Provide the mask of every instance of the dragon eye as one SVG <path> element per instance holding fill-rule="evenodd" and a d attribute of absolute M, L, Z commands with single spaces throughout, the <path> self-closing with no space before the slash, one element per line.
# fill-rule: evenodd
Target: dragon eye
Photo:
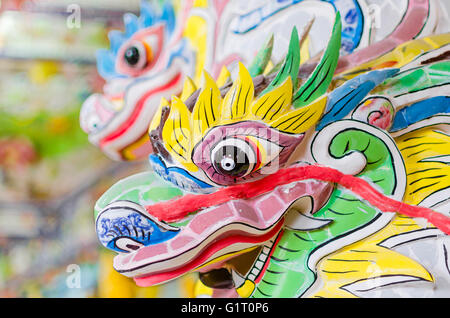
<path fill-rule="evenodd" d="M 250 128 L 247 121 L 224 126 L 218 126 L 211 129 L 195 147 L 192 154 L 193 163 L 203 171 L 197 176 L 204 175 L 209 179 L 202 179 L 208 182 L 212 181 L 216 185 L 228 185 L 256 180 L 283 167 L 292 153 L 302 140 L 305 135 L 290 135 L 282 133 L 262 123 L 254 122 Z"/>
<path fill-rule="evenodd" d="M 137 31 L 126 41 L 122 44 L 115 55 L 115 69 L 117 73 L 128 76 L 134 77 L 138 77 L 152 70 L 159 60 L 164 44 L 164 24 L 158 24 L 158 25 Z"/>
<path fill-rule="evenodd" d="M 218 143 L 211 151 L 211 156 L 215 170 L 222 175 L 227 175 L 233 177 L 242 177 L 252 172 L 254 166 L 258 164 L 257 160 L 259 156 L 255 152 L 256 149 L 252 147 L 251 142 L 237 138 L 228 138 Z"/>
<path fill-rule="evenodd" d="M 130 67 L 137 68 L 144 68 L 147 64 L 148 62 L 146 48 L 142 43 L 136 42 L 125 49 L 124 54 L 124 58 L 126 62 Z"/>

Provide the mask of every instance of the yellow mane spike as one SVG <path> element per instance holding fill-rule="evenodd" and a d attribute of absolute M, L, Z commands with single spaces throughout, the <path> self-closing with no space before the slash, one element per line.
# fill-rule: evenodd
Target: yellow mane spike
<path fill-rule="evenodd" d="M 423 265 L 408 257 L 380 245 L 385 240 L 402 234 L 416 232 L 424 229 L 422 225 L 415 219 L 401 215 L 396 215 L 383 229 L 363 239 L 345 247 L 323 258 L 317 265 L 318 277 L 324 284 L 312 297 L 351 297 L 352 295 L 347 289 L 349 285 L 364 281 L 371 282 L 376 282 L 384 277 L 400 276 L 405 278 L 420 279 L 424 281 L 433 282 L 434 278 Z M 359 260 L 357 263 L 352 260 Z"/>
<path fill-rule="evenodd" d="M 171 109 L 162 131 L 162 135 L 166 148 L 175 159 L 187 167 L 190 167 L 191 172 L 193 164 L 190 157 L 192 147 L 191 134 L 191 114 L 182 100 L 173 95 L 172 100 Z"/>
<path fill-rule="evenodd" d="M 218 78 L 217 81 L 217 85 L 220 87 L 226 84 L 230 81 L 231 81 L 231 74 L 228 69 L 224 66 L 223 66 L 220 73 Z"/>
<path fill-rule="evenodd" d="M 167 151 L 181 164 L 189 171 L 197 171 L 198 167 L 192 162 L 192 152 L 194 148 L 205 136 L 211 128 L 221 125 L 236 123 L 244 120 L 257 121 L 263 121 L 268 125 L 282 132 L 297 134 L 303 133 L 317 122 L 321 117 L 327 101 L 327 97 L 321 97 L 311 104 L 299 109 L 292 109 L 293 85 L 291 78 L 287 77 L 284 82 L 280 84 L 273 89 L 254 100 L 254 85 L 250 74 L 243 64 L 239 63 L 239 71 L 236 79 L 223 99 L 220 89 L 212 77 L 205 71 L 203 75 L 202 87 L 191 112 L 180 97 L 172 97 L 170 112 L 162 130 L 162 138 Z M 160 108 L 151 124 L 151 128 L 157 128 L 160 122 L 162 108 L 168 101 L 162 100 Z M 193 84 L 188 82 L 185 86 L 185 92 L 190 92 L 194 90 Z"/>
<path fill-rule="evenodd" d="M 327 100 L 327 96 L 326 95 L 319 98 L 309 105 L 300 108 L 290 112 L 280 117 L 269 124 L 270 126 L 287 133 L 299 134 L 304 132 L 313 126 L 321 117 L 325 108 Z"/>
<path fill-rule="evenodd" d="M 219 86 L 213 78 L 208 72 L 204 70 L 203 73 L 203 79 L 202 86 L 202 90 L 204 90 L 208 88 L 212 88 L 218 91 L 219 91 Z"/>
<path fill-rule="evenodd" d="M 263 75 L 268 75 L 273 69 L 275 65 L 274 64 L 272 61 L 269 61 L 263 73 Z"/>
<path fill-rule="evenodd" d="M 235 81 L 233 85 L 227 93 L 224 98 L 221 110 L 221 115 L 223 119 L 228 120 L 235 120 L 240 118 L 244 118 L 248 112 L 250 107 L 250 103 L 253 99 L 254 95 L 254 88 L 253 81 L 250 74 L 243 64 L 239 62 L 239 70 L 238 77 Z"/>
<path fill-rule="evenodd" d="M 301 46 L 300 53 L 301 64 L 303 64 L 310 59 L 310 51 L 309 53 L 310 45 L 310 36 L 306 37 L 304 42 L 303 42 Z"/>
<path fill-rule="evenodd" d="M 203 87 L 199 95 L 192 111 L 192 125 L 193 130 L 192 135 L 194 144 L 203 136 L 206 130 L 214 125 L 214 124 L 220 116 L 221 95 L 218 87 L 213 78 L 206 72 L 204 72 L 204 82 Z"/>
<path fill-rule="evenodd" d="M 407 176 L 407 185 L 405 191 L 404 202 L 411 204 L 417 205 L 427 198 L 438 193 L 443 190 L 450 187 L 450 167 L 446 161 L 442 160 L 442 156 L 446 155 L 450 146 L 450 137 L 447 132 L 441 130 L 437 124 L 432 126 L 426 126 L 406 133 L 395 138 L 396 143 L 404 159 Z"/>
<path fill-rule="evenodd" d="M 187 76 L 184 82 L 184 84 L 182 92 L 180 98 L 183 102 L 187 100 L 197 89 L 196 85 L 195 84 L 191 78 Z"/>
<path fill-rule="evenodd" d="M 310 55 L 309 51 L 310 45 L 310 38 L 309 34 L 316 18 L 312 18 L 308 23 L 305 28 L 302 35 L 300 42 L 300 58 L 301 64 L 302 64 L 310 59 Z"/>
<path fill-rule="evenodd" d="M 267 122 L 271 122 L 279 118 L 286 113 L 286 111 L 291 109 L 290 108 L 292 97 L 292 91 L 293 87 L 291 78 L 287 77 L 283 84 L 268 92 L 261 96 L 252 104 L 251 109 L 251 116 L 255 117 L 260 120 Z"/>
<path fill-rule="evenodd" d="M 150 123 L 148 131 L 149 133 L 153 130 L 154 130 L 159 126 L 161 118 L 161 115 L 163 107 L 169 106 L 169 102 L 163 97 L 162 96 L 160 103 L 160 104 L 155 114 L 152 119 L 151 123 Z"/>

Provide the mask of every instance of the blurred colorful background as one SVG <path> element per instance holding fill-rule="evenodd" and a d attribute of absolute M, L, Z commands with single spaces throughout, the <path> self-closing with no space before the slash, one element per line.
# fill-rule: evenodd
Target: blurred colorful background
<path fill-rule="evenodd" d="M 102 88 L 103 80 L 97 73 L 95 62 L 95 50 L 108 46 L 107 32 L 122 27 L 122 15 L 126 12 L 139 12 L 140 0 L 77 0 L 75 5 L 70 0 L 0 0 L 0 7 L 0 297 L 189 297 L 193 295 L 194 278 L 189 276 L 161 287 L 139 288 L 130 280 L 116 273 L 112 268 L 112 255 L 98 243 L 94 230 L 93 207 L 99 196 L 120 178 L 147 169 L 147 163 L 114 163 L 88 142 L 87 135 L 79 128 L 79 110 L 86 97 Z"/>

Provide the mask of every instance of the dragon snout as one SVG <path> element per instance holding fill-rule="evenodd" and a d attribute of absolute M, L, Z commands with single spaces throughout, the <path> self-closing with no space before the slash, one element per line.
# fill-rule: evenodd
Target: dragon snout
<path fill-rule="evenodd" d="M 110 101 L 106 99 L 103 95 L 99 94 L 92 94 L 83 104 L 80 113 L 80 125 L 83 130 L 84 131 L 89 134 L 98 132 L 109 123 L 114 116 L 115 112 Z"/>

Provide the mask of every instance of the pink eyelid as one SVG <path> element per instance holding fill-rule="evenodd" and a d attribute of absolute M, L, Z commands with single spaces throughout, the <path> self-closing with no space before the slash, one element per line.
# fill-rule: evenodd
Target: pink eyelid
<path fill-rule="evenodd" d="M 242 122 L 231 125 L 216 127 L 207 134 L 202 142 L 194 148 L 192 159 L 197 166 L 202 169 L 211 181 L 219 185 L 227 185 L 256 179 L 261 177 L 261 167 L 240 180 L 227 176 L 218 174 L 213 167 L 210 156 L 210 152 L 217 143 L 225 137 L 230 138 L 240 136 L 253 136 L 267 139 L 268 141 L 277 140 L 279 145 L 283 148 L 277 157 L 280 168 L 285 164 L 290 156 L 303 139 L 304 135 L 290 135 L 284 134 L 262 123 L 248 122 Z"/>

